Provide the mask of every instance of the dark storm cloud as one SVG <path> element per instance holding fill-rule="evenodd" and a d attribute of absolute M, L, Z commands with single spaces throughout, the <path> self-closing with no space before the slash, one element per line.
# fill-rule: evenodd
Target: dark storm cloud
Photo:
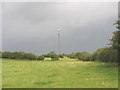
<path fill-rule="evenodd" d="M 38 54 L 47 53 L 51 51 L 59 52 L 58 51 L 58 45 L 57 30 L 58 26 L 60 27 L 61 39 L 61 52 L 64 53 L 70 53 L 76 51 L 89 51 L 89 52 L 93 51 L 98 48 L 105 47 L 108 42 L 109 42 L 108 39 L 111 38 L 112 32 L 115 31 L 115 26 L 113 26 L 113 24 L 117 19 L 117 3 L 92 3 L 94 2 L 88 3 L 67 3 L 52 3 L 54 2 L 48 3 L 50 2 L 42 3 L 44 2 L 35 3 L 31 2 L 33 3 L 3 3 L 3 50 L 12 51 L 27 51 L 32 52 Z"/>
<path fill-rule="evenodd" d="M 2 51 L 2 3 L 0 1 L 0 51 Z"/>

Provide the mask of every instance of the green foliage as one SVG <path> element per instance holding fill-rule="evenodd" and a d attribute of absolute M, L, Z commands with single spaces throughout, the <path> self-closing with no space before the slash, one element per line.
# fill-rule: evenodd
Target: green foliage
<path fill-rule="evenodd" d="M 120 46 L 120 31 L 119 30 L 114 32 L 113 33 L 113 34 L 110 44 L 113 49 L 118 50 L 118 49 Z"/>
<path fill-rule="evenodd" d="M 91 54 L 87 52 L 75 52 L 77 53 L 73 52 L 75 53 L 68 54 L 68 57 L 74 59 L 82 60 L 83 61 L 90 61 L 91 59 Z"/>
<path fill-rule="evenodd" d="M 36 60 L 37 58 L 37 56 L 31 53 L 27 53 L 23 56 L 27 59 L 32 60 Z"/>
<path fill-rule="evenodd" d="M 39 56 L 38 55 L 37 60 L 42 60 L 43 61 L 45 57 L 42 55 L 43 56 Z"/>
<path fill-rule="evenodd" d="M 35 55 L 31 53 L 21 52 L 1 52 L 2 54 L 1 58 L 2 57 L 3 58 L 16 59 L 22 59 L 35 60 L 44 60 L 45 57 L 48 57 L 52 59 L 53 60 L 59 60 L 59 56 L 54 52 L 51 52 L 47 54 L 39 56 Z M 63 55 L 62 54 L 62 56 L 63 56 Z"/>
<path fill-rule="evenodd" d="M 6 58 L 15 59 L 22 59 L 35 60 L 37 59 L 37 56 L 31 53 L 21 52 L 2 52 L 2 58 Z"/>
<path fill-rule="evenodd" d="M 44 55 L 45 57 L 49 57 L 50 58 L 53 60 L 59 60 L 59 57 L 56 53 L 52 51 L 53 52 L 49 52 L 49 53 Z"/>
<path fill-rule="evenodd" d="M 69 54 L 68 53 L 68 57 L 73 59 L 77 59 L 76 54 L 74 51 L 73 53 Z"/>
<path fill-rule="evenodd" d="M 2 52 L 0 52 L 0 58 L 2 58 Z"/>
<path fill-rule="evenodd" d="M 91 61 L 91 57 L 90 59 L 91 54 L 87 52 L 81 52 L 81 53 L 78 57 L 79 60 L 87 61 Z"/>
<path fill-rule="evenodd" d="M 93 61 L 97 61 L 108 62 L 117 62 L 118 60 L 118 55 L 117 57 L 118 53 L 116 52 L 117 51 L 110 48 L 101 48 L 97 50 L 92 54 L 92 56 L 91 57 Z"/>
<path fill-rule="evenodd" d="M 111 48 L 107 47 L 108 48 L 100 48 L 98 49 L 93 53 L 92 54 L 87 52 L 78 52 L 74 53 L 76 52 L 69 54 L 68 55 L 69 58 L 77 59 L 83 61 L 96 61 L 109 62 L 117 62 L 118 60 L 118 52 L 115 50 Z"/>
<path fill-rule="evenodd" d="M 51 58 L 53 60 L 59 60 L 59 56 L 57 55 L 52 55 Z"/>
<path fill-rule="evenodd" d="M 50 57 L 56 53 L 52 51 L 52 52 L 47 53 L 49 54 L 44 54 L 45 57 L 52 58 Z"/>
<path fill-rule="evenodd" d="M 112 48 L 118 51 L 119 48 L 120 50 L 120 21 L 118 21 L 114 24 L 117 25 L 116 28 L 117 30 L 114 32 L 113 33 L 112 39 L 110 39 L 110 43 L 109 46 L 110 44 Z"/>
<path fill-rule="evenodd" d="M 59 56 L 58 54 L 59 58 L 64 58 L 66 56 L 63 54 L 59 54 Z"/>
<path fill-rule="evenodd" d="M 118 26 L 115 27 L 118 29 L 120 29 L 120 21 L 118 21 L 120 20 L 116 21 L 116 23 L 113 24 Z"/>

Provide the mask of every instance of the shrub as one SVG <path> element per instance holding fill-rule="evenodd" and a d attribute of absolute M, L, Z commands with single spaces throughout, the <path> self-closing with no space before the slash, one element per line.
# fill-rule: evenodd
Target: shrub
<path fill-rule="evenodd" d="M 51 59 L 54 60 L 59 60 L 59 56 L 55 54 L 51 56 Z"/>
<path fill-rule="evenodd" d="M 26 59 L 32 60 L 36 60 L 37 58 L 37 56 L 31 53 L 26 53 L 24 57 L 26 57 Z"/>
<path fill-rule="evenodd" d="M 44 60 L 44 56 L 39 56 L 38 55 L 37 60 Z"/>
<path fill-rule="evenodd" d="M 93 53 L 92 58 L 94 61 L 96 60 L 104 62 L 117 62 L 118 61 L 118 57 L 117 59 L 118 55 L 117 51 L 110 48 L 101 48 L 97 50 Z"/>
<path fill-rule="evenodd" d="M 68 57 L 73 59 L 77 59 L 76 54 L 74 51 L 73 53 L 69 54 L 68 53 Z"/>
<path fill-rule="evenodd" d="M 2 52 L 0 52 L 0 58 L 2 58 Z"/>
<path fill-rule="evenodd" d="M 64 54 L 59 54 L 59 58 L 64 58 Z"/>
<path fill-rule="evenodd" d="M 59 60 L 59 57 L 56 53 L 52 51 L 53 52 L 49 52 L 49 53 L 44 55 L 45 57 L 49 57 L 50 58 L 53 60 Z"/>

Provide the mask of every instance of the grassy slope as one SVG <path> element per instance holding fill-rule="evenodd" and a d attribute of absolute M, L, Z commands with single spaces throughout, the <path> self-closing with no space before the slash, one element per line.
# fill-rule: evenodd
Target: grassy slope
<path fill-rule="evenodd" d="M 118 72 L 117 67 L 113 66 L 110 66 L 104 63 L 92 62 L 83 62 L 72 60 L 54 61 L 37 61 L 19 60 L 9 60 L 3 59 L 3 87 L 9 87 L 13 88 L 15 87 L 19 88 L 24 88 L 28 87 L 33 88 L 71 88 L 108 88 L 113 88 L 118 87 Z"/>

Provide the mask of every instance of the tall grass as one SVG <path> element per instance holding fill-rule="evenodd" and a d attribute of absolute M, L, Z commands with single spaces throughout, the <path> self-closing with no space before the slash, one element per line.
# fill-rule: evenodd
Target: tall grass
<path fill-rule="evenodd" d="M 55 61 L 51 61 L 48 59 L 44 61 L 26 60 L 21 60 L 7 59 L 3 59 L 3 87 L 6 88 L 47 88 L 117 88 L 118 86 L 118 70 L 117 66 L 107 65 L 109 64 L 98 62 L 85 62 L 73 60 L 68 60 L 70 59 Z"/>

